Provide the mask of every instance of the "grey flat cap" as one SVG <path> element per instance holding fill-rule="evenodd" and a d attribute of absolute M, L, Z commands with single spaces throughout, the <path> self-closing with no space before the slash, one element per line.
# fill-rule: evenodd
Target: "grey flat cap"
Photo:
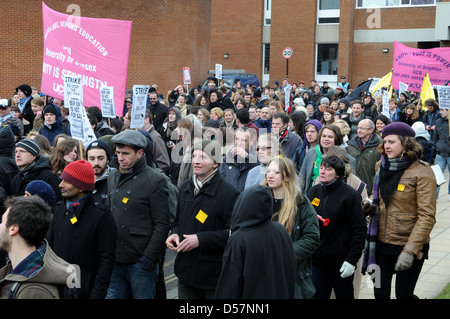
<path fill-rule="evenodd" d="M 143 149 L 147 146 L 147 141 L 143 134 L 138 131 L 130 129 L 128 129 L 118 134 L 113 136 L 111 140 L 115 143 L 118 144 L 131 145 L 136 146 Z"/>

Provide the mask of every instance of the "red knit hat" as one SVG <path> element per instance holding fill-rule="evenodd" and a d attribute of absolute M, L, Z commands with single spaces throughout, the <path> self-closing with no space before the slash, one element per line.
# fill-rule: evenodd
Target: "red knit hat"
<path fill-rule="evenodd" d="M 76 187 L 85 191 L 90 191 L 94 190 L 95 184 L 95 174 L 92 165 L 88 162 L 84 160 L 78 160 L 68 164 L 64 169 L 61 175 L 61 179 L 75 186 Z"/>

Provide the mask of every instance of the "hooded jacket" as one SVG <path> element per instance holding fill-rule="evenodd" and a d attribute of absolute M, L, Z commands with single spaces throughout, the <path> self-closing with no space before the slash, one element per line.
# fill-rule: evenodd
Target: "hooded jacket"
<path fill-rule="evenodd" d="M 68 125 L 62 123 L 62 115 L 60 109 L 52 103 L 48 103 L 43 110 L 43 114 L 50 112 L 56 115 L 56 120 L 54 124 L 49 125 L 44 122 L 43 126 L 39 130 L 38 132 L 46 137 L 49 141 L 51 145 L 53 145 L 54 139 L 57 135 L 62 133 L 66 134 L 70 136 L 71 135 L 70 128 Z"/>
<path fill-rule="evenodd" d="M 6 196 L 12 195 L 11 190 L 11 184 L 12 180 L 18 171 L 14 158 L 12 145 L 14 144 L 14 136 L 10 128 L 11 127 L 2 127 L 0 130 L 0 203 L 1 205 L 0 212 L 4 212 L 3 202 Z"/>
<path fill-rule="evenodd" d="M 19 170 L 17 174 L 13 177 L 11 185 L 11 191 L 14 196 L 23 196 L 25 193 L 25 189 L 29 182 L 36 180 L 41 180 L 47 183 L 51 186 L 55 193 L 55 202 L 61 201 L 62 199 L 61 191 L 59 187 L 60 182 L 57 176 L 52 172 L 50 160 L 48 158 L 38 155 L 33 163 L 32 162 L 29 166 L 22 170 Z"/>
<path fill-rule="evenodd" d="M 58 286 L 67 284 L 69 276 L 73 276 L 73 271 L 70 265 L 54 253 L 47 243 L 38 248 L 43 254 L 43 266 L 34 275 L 27 277 L 21 274 L 11 274 L 12 268 L 10 260 L 9 259 L 7 265 L 0 270 L 0 295 L 1 299 L 6 299 L 13 283 L 18 282 L 22 283 L 16 294 L 16 299 L 58 299 L 60 298 Z"/>
<path fill-rule="evenodd" d="M 216 298 L 225 299 L 293 299 L 294 291 L 296 272 L 296 263 L 292 241 L 287 231 L 281 224 L 271 221 L 273 210 L 273 199 L 271 191 L 267 186 L 255 185 L 244 191 L 236 201 L 231 219 L 230 236 L 223 257 L 223 264 L 215 295 Z"/>
<path fill-rule="evenodd" d="M 314 125 L 316 128 L 318 133 L 322 127 L 322 125 L 319 120 L 314 119 L 307 122 L 306 123 L 303 128 L 303 133 L 304 139 L 302 144 L 297 148 L 295 153 L 292 159 L 296 167 L 298 173 L 300 170 L 307 152 L 310 148 L 310 145 L 306 137 L 306 132 L 305 127 L 310 124 Z"/>

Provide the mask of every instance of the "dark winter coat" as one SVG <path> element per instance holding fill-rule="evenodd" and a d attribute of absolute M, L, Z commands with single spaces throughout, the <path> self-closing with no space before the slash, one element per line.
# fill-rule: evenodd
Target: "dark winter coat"
<path fill-rule="evenodd" d="M 381 155 L 378 150 L 378 145 L 382 143 L 381 138 L 374 131 L 364 147 L 362 145 L 361 139 L 359 136 L 355 136 L 348 142 L 348 146 L 347 150 L 348 154 L 356 159 L 356 174 L 361 180 L 367 184 L 367 191 L 369 195 L 372 195 L 373 181 L 376 171 L 375 166 Z"/>
<path fill-rule="evenodd" d="M 46 125 L 45 122 L 38 132 L 49 140 L 50 144 L 53 145 L 54 139 L 56 136 L 62 133 L 66 134 L 70 136 L 71 136 L 70 127 L 66 124 L 62 123 L 62 115 L 59 107 L 53 105 L 54 108 L 56 113 L 56 122 L 51 125 Z"/>
<path fill-rule="evenodd" d="M 223 180 L 217 171 L 214 177 L 202 187 L 198 195 L 194 197 L 194 185 L 192 179 L 186 180 L 180 187 L 176 218 L 171 233 L 177 233 L 182 241 L 184 234 L 198 234 L 199 247 L 190 251 L 178 253 L 175 261 L 174 270 L 178 280 L 184 284 L 201 289 L 215 289 L 221 270 L 223 253 L 228 239 L 232 211 L 239 193 L 233 186 Z M 206 216 L 205 221 L 200 216 Z"/>
<path fill-rule="evenodd" d="M 235 187 L 238 191 L 242 192 L 244 190 L 247 177 L 249 171 L 254 167 L 259 165 L 255 156 L 250 155 L 245 160 L 237 156 L 233 156 L 230 150 L 223 158 L 223 162 L 219 165 L 219 171 L 223 179 Z"/>
<path fill-rule="evenodd" d="M 366 222 L 363 215 L 361 203 L 362 199 L 360 194 L 349 185 L 340 180 L 336 180 L 328 185 L 319 184 L 312 187 L 307 194 L 318 215 L 329 220 L 329 224 L 325 227 L 322 222 L 319 222 L 320 230 L 320 246 L 313 256 L 313 264 L 323 265 L 330 264 L 341 264 L 345 261 L 355 266 L 360 258 L 365 244 Z"/>
<path fill-rule="evenodd" d="M 435 133 L 434 132 L 433 145 L 434 143 L 436 149 L 436 153 L 442 156 L 443 157 L 449 157 L 450 155 L 450 148 L 449 127 L 448 119 L 440 117 L 436 122 Z"/>
<path fill-rule="evenodd" d="M 55 207 L 52 221 L 48 235 L 48 241 L 53 250 L 58 256 L 67 261 L 80 267 L 81 275 L 81 290 L 83 299 L 104 299 L 106 296 L 115 260 L 116 234 L 116 226 L 110 210 L 104 205 L 99 202 L 89 193 L 86 199 L 72 212 L 66 209 L 66 204 L 60 201 Z"/>
<path fill-rule="evenodd" d="M 61 191 L 59 187 L 60 181 L 56 175 L 52 172 L 51 168 L 51 164 L 49 159 L 43 156 L 38 155 L 33 163 L 24 169 L 19 171 L 14 177 L 11 184 L 11 193 L 15 196 L 23 196 L 25 193 L 25 189 L 29 182 L 36 180 L 41 180 L 47 183 L 51 186 L 55 193 L 55 202 L 61 201 L 62 199 Z"/>
<path fill-rule="evenodd" d="M 243 192 L 237 200 L 233 212 L 229 239 L 223 257 L 223 265 L 216 291 L 215 297 L 222 299 L 290 299 L 294 297 L 294 292 L 296 273 L 296 265 L 292 241 L 286 229 L 280 224 L 271 220 L 273 207 L 273 200 L 271 190 L 266 186 L 254 185 Z"/>
<path fill-rule="evenodd" d="M 161 172 L 148 166 L 145 155 L 134 164 L 131 173 L 122 173 L 118 170 L 113 170 L 108 177 L 108 206 L 111 210 L 116 223 L 117 233 L 116 262 L 130 264 L 139 262 L 140 258 L 144 255 L 156 264 L 160 259 L 160 254 L 165 246 L 165 242 L 170 228 L 169 197 L 169 190 L 167 181 Z"/>

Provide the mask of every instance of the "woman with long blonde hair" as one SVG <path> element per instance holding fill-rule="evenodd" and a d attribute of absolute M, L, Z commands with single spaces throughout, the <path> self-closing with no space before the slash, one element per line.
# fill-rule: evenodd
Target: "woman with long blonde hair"
<path fill-rule="evenodd" d="M 297 263 L 297 273 L 295 287 L 295 298 L 302 299 L 309 299 L 313 297 L 315 290 L 311 276 L 312 270 L 312 256 L 320 244 L 318 218 L 316 213 L 308 198 L 301 193 L 298 186 L 295 167 L 293 161 L 280 155 L 271 159 L 267 165 L 266 176 L 262 184 L 269 187 L 273 195 L 273 212 L 272 220 L 276 221 L 285 227 L 292 239 Z"/>

